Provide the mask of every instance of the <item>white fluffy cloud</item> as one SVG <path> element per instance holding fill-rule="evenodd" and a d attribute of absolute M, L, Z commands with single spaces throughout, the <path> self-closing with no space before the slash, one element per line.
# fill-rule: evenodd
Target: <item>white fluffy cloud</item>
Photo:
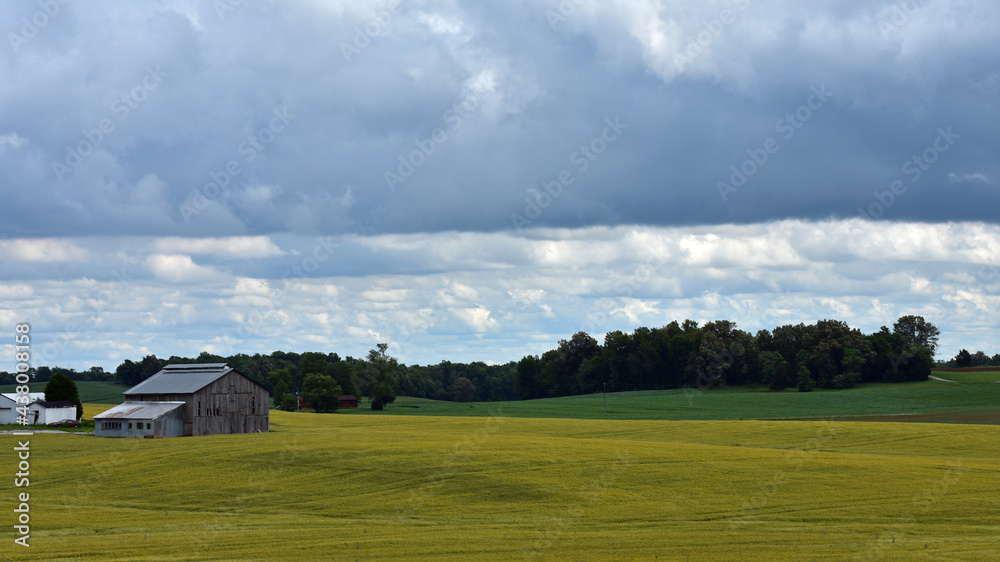
<path fill-rule="evenodd" d="M 68 280 L 57 262 L 37 272 L 45 281 L 0 283 L 0 317 L 30 319 L 39 338 L 57 344 L 43 347 L 46 361 L 62 364 L 113 363 L 140 349 L 162 356 L 196 354 L 210 346 L 221 353 L 319 349 L 360 356 L 380 341 L 387 341 L 405 363 L 437 362 L 443 359 L 505 361 L 545 350 L 580 329 L 600 337 L 609 330 L 656 326 L 688 318 L 703 322 L 726 317 L 749 331 L 833 317 L 870 332 L 906 314 L 922 314 L 942 329 L 942 355 L 953 355 L 960 346 L 997 352 L 992 335 L 1000 324 L 1000 227 L 980 223 L 958 224 L 886 223 L 853 220 L 820 222 L 790 221 L 754 225 L 686 228 L 630 227 L 537 230 L 526 236 L 509 233 L 458 233 L 344 237 L 322 241 L 334 251 L 326 260 L 316 260 L 316 239 L 286 236 L 280 243 L 295 252 L 229 256 L 223 269 L 212 264 L 217 250 L 230 247 L 232 239 L 134 239 L 131 251 L 115 259 L 138 265 L 115 277 L 102 262 Z M 63 240 L 94 256 L 107 253 L 108 239 Z M 127 349 L 100 350 L 91 343 L 119 338 L 130 343 Z M 186 248 L 191 254 L 159 253 L 165 247 Z M 274 243 L 263 239 L 250 246 L 270 247 Z"/>

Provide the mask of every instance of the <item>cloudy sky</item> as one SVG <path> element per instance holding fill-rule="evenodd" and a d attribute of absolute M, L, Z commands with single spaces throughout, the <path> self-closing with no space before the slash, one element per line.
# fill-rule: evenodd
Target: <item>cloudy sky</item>
<path fill-rule="evenodd" d="M 1000 33 L 1000 5 L 990 0 L 825 1 L 765 0 L 680 1 L 516 0 L 494 4 L 459 0 L 378 0 L 82 2 L 43 0 L 0 5 L 0 197 L 0 325 L 31 322 L 36 364 L 114 368 L 122 359 L 156 356 L 321 350 L 360 357 L 383 340 L 403 362 L 507 361 L 543 351 L 580 329 L 595 335 L 682 320 L 731 319 L 748 331 L 837 317 L 869 333 L 905 314 L 922 314 L 942 329 L 940 357 L 951 357 L 962 347 L 996 353 L 1000 287 Z M 13 345 L 3 345 L 12 366 Z"/>

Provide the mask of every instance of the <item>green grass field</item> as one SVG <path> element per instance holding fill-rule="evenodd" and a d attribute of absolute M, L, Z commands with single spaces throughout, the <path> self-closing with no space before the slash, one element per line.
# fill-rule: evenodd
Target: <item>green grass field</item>
<path fill-rule="evenodd" d="M 1000 384 L 965 379 L 957 383 L 937 382 L 868 385 L 845 391 L 679 390 L 609 394 L 605 415 L 602 394 L 520 402 L 460 404 L 402 397 L 381 413 L 364 408 L 329 414 L 271 412 L 271 433 L 150 440 L 101 439 L 89 435 L 37 434 L 31 437 L 31 488 L 7 486 L 12 510 L 15 491 L 31 492 L 31 548 L 16 546 L 12 536 L 0 549 L 0 559 L 78 560 L 384 559 L 533 560 L 996 560 L 1000 544 L 1000 425 L 1000 398 Z M 85 421 L 112 405 L 85 404 Z M 94 385 L 90 397 L 111 390 Z M 900 420 L 955 423 L 896 423 Z"/>
<path fill-rule="evenodd" d="M 18 547 L 8 538 L 0 552 L 11 559 L 194 560 L 240 559 L 425 560 L 448 558 L 466 560 L 550 559 L 555 560 L 990 560 L 1000 551 L 1000 426 L 798 421 L 616 421 L 438 416 L 354 416 L 272 412 L 272 433 L 154 440 L 124 440 L 65 434 L 41 434 L 31 437 L 31 548 Z M 87 418 L 108 406 L 87 406 Z"/>
<path fill-rule="evenodd" d="M 940 371 L 933 371 L 931 374 L 940 378 L 958 382 L 969 383 L 992 383 L 1000 381 L 1000 368 L 996 371 L 980 371 L 962 372 Z"/>
<path fill-rule="evenodd" d="M 478 403 L 468 404 L 402 397 L 381 412 L 371 412 L 367 403 L 356 409 L 339 411 L 337 415 L 388 415 L 483 416 L 496 412 L 512 417 L 636 420 L 713 420 L 822 418 L 878 416 L 993 408 L 1000 406 L 1000 384 L 961 384 L 929 380 L 912 383 L 862 385 L 853 389 L 802 393 L 790 390 L 775 393 L 764 390 L 708 390 L 686 389 L 663 391 L 643 391 L 608 394 L 606 413 L 602 394 L 525 401 Z"/>

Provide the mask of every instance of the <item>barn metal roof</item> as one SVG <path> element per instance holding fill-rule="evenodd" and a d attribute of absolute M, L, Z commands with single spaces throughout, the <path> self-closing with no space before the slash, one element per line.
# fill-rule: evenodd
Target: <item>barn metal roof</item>
<path fill-rule="evenodd" d="M 161 416 L 175 409 L 183 406 L 185 402 L 167 401 L 162 402 L 126 402 L 102 413 L 95 415 L 93 419 L 139 419 L 150 420 Z"/>
<path fill-rule="evenodd" d="M 181 394 L 194 393 L 222 377 L 235 369 L 224 363 L 215 363 L 211 364 L 181 364 L 167 365 L 161 371 L 123 393 L 127 396 L 137 394 Z"/>

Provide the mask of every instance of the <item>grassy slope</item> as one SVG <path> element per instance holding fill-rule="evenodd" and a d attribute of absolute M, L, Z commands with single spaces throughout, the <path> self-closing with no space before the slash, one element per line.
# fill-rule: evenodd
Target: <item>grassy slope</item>
<path fill-rule="evenodd" d="M 121 393 L 130 387 L 107 382 L 101 381 L 76 381 L 77 387 L 82 403 L 118 404 L 124 401 L 124 397 Z M 31 392 L 44 392 L 47 383 L 33 383 L 29 385 Z M 16 392 L 16 385 L 0 385 L 0 392 L 5 393 L 9 393 Z"/>
<path fill-rule="evenodd" d="M 912 383 L 863 385 L 854 389 L 805 393 L 792 391 L 776 392 L 741 390 L 719 390 L 701 391 L 694 389 L 616 393 L 607 395 L 607 414 L 604 413 L 604 397 L 600 394 L 526 401 L 463 404 L 412 398 L 400 398 L 381 413 L 397 415 L 482 416 L 497 412 L 513 417 L 540 417 L 544 418 L 690 420 L 822 418 L 840 416 L 866 416 L 986 408 L 1000 406 L 1000 384 L 964 384 L 935 381 Z M 339 412 L 348 415 L 375 415 L 365 403 L 361 408 Z"/>
<path fill-rule="evenodd" d="M 457 417 L 337 416 L 272 412 L 272 433 L 159 440 L 116 440 L 74 435 L 32 436 L 32 548 L 24 549 L 4 540 L 0 554 L 19 559 L 101 558 L 106 559 L 410 559 L 543 559 L 810 560 L 879 559 L 902 560 L 988 559 L 1000 549 L 1000 466 L 1000 427 L 927 424 L 731 421 L 617 421 Z M 90 416 L 102 407 L 87 407 Z"/>
<path fill-rule="evenodd" d="M 933 371 L 932 374 L 940 378 L 958 382 L 975 383 L 992 383 L 1000 381 L 1000 368 L 996 371 L 972 371 L 968 372 L 948 371 Z"/>

